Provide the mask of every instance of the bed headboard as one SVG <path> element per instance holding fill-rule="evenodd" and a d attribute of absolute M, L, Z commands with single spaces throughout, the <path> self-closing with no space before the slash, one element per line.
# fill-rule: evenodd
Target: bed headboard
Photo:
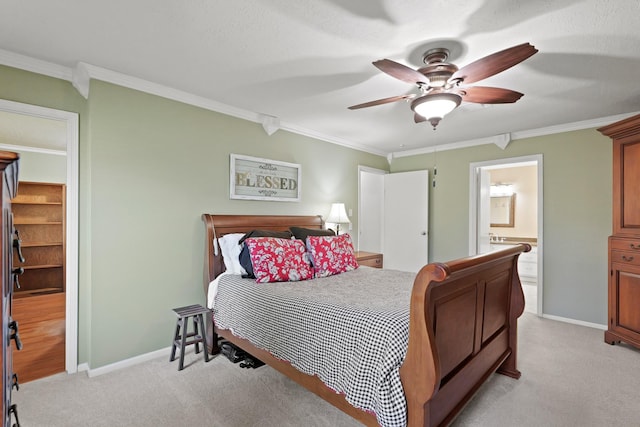
<path fill-rule="evenodd" d="M 323 220 L 321 216 L 252 215 L 225 215 L 203 214 L 202 218 L 205 224 L 206 237 L 205 242 L 204 284 L 205 296 L 208 289 L 209 283 L 225 270 L 222 254 L 215 250 L 214 239 L 229 233 L 245 233 L 255 229 L 279 231 L 285 231 L 293 226 L 307 228 L 322 229 L 324 225 Z"/>

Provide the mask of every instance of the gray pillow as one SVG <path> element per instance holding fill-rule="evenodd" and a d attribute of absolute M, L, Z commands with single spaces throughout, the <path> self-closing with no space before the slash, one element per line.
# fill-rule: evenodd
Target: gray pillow
<path fill-rule="evenodd" d="M 302 240 L 306 242 L 306 238 L 309 236 L 335 236 L 335 232 L 330 229 L 317 229 L 298 227 L 290 227 L 289 229 L 295 238 Z"/>

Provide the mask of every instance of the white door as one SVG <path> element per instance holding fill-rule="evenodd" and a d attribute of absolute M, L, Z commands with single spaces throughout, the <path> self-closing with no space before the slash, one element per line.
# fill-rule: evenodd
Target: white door
<path fill-rule="evenodd" d="M 366 170 L 361 168 L 359 175 L 359 185 L 360 199 L 358 226 L 358 250 L 376 253 L 383 253 L 383 243 L 382 239 L 384 202 L 384 177 L 387 171 L 368 169 Z"/>
<path fill-rule="evenodd" d="M 428 201 L 429 179 L 427 170 L 409 172 L 395 173 L 384 175 L 385 184 L 384 207 L 384 237 L 383 264 L 385 269 L 393 269 L 417 273 L 424 265 L 428 264 Z"/>

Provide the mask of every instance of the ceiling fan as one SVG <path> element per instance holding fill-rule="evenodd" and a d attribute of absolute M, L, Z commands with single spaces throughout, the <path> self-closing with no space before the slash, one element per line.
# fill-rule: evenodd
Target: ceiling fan
<path fill-rule="evenodd" d="M 484 104 L 514 103 L 524 95 L 519 92 L 502 88 L 468 85 L 499 73 L 527 59 L 538 51 L 531 43 L 524 43 L 484 57 L 459 69 L 455 64 L 446 62 L 449 56 L 449 50 L 445 48 L 435 48 L 426 51 L 423 56 L 424 67 L 417 70 L 388 59 L 384 59 L 372 62 L 377 68 L 395 78 L 416 85 L 420 93 L 395 96 L 376 100 L 348 107 L 352 110 L 395 102 L 402 100 L 411 101 L 411 108 L 414 112 L 414 121 L 418 123 L 429 121 L 434 130 L 442 118 L 460 105 L 461 101 Z"/>

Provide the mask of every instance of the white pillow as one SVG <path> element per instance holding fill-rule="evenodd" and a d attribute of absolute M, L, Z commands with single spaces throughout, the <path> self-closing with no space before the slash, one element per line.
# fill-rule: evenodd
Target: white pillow
<path fill-rule="evenodd" d="M 218 242 L 221 249 L 226 271 L 231 274 L 237 274 L 242 275 L 247 274 L 246 270 L 241 265 L 239 261 L 239 257 L 242 247 L 238 242 L 246 233 L 230 233 L 218 238 Z"/>

